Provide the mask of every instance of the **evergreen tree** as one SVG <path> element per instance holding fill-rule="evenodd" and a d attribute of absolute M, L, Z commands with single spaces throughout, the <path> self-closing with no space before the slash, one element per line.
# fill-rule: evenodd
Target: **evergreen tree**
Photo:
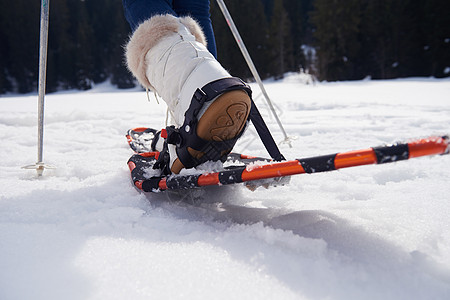
<path fill-rule="evenodd" d="M 450 76 L 450 20 L 449 16 L 450 8 L 450 2 L 446 0 L 429 0 L 423 2 L 424 8 L 423 24 L 421 27 L 421 36 L 424 37 L 424 44 L 423 48 L 426 65 L 425 73 L 429 76 L 444 77 Z"/>
<path fill-rule="evenodd" d="M 268 23 L 264 13 L 264 7 L 260 0 L 233 0 L 226 3 L 235 23 L 261 77 L 265 78 L 271 75 L 269 54 Z M 218 59 L 233 75 L 248 79 L 253 77 L 231 33 L 217 4 L 212 1 L 211 10 L 211 14 L 217 45 Z"/>
<path fill-rule="evenodd" d="M 76 32 L 75 39 L 76 43 L 75 48 L 77 52 L 75 62 L 76 72 L 75 70 L 76 82 L 76 87 L 82 90 L 86 90 L 91 88 L 94 81 L 94 76 L 96 65 L 94 64 L 95 60 L 96 47 L 94 41 L 95 41 L 92 27 L 90 23 L 90 19 L 87 17 L 88 13 L 83 1 L 78 7 L 77 16 L 79 20 L 76 27 Z"/>
<path fill-rule="evenodd" d="M 7 14 L 9 11 L 3 8 L 0 12 L 0 40 L 5 42 L 0 43 L 0 94 L 6 93 L 12 90 L 12 85 L 11 80 L 8 75 L 9 65 L 6 58 L 10 57 L 9 56 L 9 44 L 5 41 L 8 41 L 7 35 L 5 31 L 7 22 Z"/>
<path fill-rule="evenodd" d="M 367 1 L 367 4 L 364 8 L 363 18 L 364 20 L 361 31 L 363 53 L 364 57 L 363 59 L 364 63 L 363 69 L 366 73 L 374 78 L 386 78 L 392 75 L 392 68 L 396 68 L 395 59 L 393 56 L 393 41 L 394 39 L 392 27 L 392 22 L 394 17 L 392 6 L 392 1 L 386 0 L 381 0 L 379 1 Z"/>
<path fill-rule="evenodd" d="M 309 7 L 312 0 L 303 1 L 295 0 L 284 0 L 284 6 L 288 15 L 288 18 L 291 24 L 290 29 L 290 38 L 292 45 L 292 54 L 293 64 L 292 69 L 288 69 L 291 71 L 297 71 L 301 68 L 306 69 L 310 68 L 309 64 L 306 60 L 303 49 L 305 45 L 311 45 L 312 41 L 308 17 Z"/>
<path fill-rule="evenodd" d="M 49 39 L 47 78 L 47 91 L 50 92 L 57 90 L 59 88 L 68 89 L 76 87 L 75 82 L 75 67 L 74 62 L 77 54 L 75 44 L 75 40 L 73 36 L 73 25 L 70 12 L 73 12 L 75 8 L 73 5 L 69 7 L 68 0 L 59 0 L 51 3 L 50 11 L 49 30 Z"/>
<path fill-rule="evenodd" d="M 392 23 L 392 31 L 394 35 L 393 42 L 393 55 L 395 61 L 393 66 L 395 70 L 393 77 L 423 76 L 423 41 L 420 35 L 420 27 L 423 25 L 421 21 L 423 12 L 422 7 L 422 2 L 418 3 L 417 1 L 409 0 L 402 0 L 393 2 L 394 16 Z"/>
<path fill-rule="evenodd" d="M 374 78 L 392 78 L 412 76 L 425 76 L 431 74 L 427 69 L 430 63 L 426 58 L 426 52 L 428 48 L 426 40 L 427 34 L 424 34 L 423 29 L 428 28 L 427 13 L 424 9 L 424 2 L 419 2 L 408 0 L 391 1 L 385 0 L 378 1 L 367 1 L 364 11 L 364 20 L 361 31 L 363 50 L 362 60 L 364 64 L 364 72 Z"/>
<path fill-rule="evenodd" d="M 275 0 L 273 4 L 272 16 L 271 17 L 269 34 L 270 42 L 269 46 L 270 48 L 270 58 L 271 72 L 275 78 L 282 78 L 284 73 L 294 69 L 294 63 L 292 47 L 292 39 L 291 24 L 288 17 L 289 17 L 283 5 L 283 0 Z"/>
<path fill-rule="evenodd" d="M 131 74 L 126 67 L 125 62 L 124 53 L 123 47 L 128 39 L 130 33 L 130 29 L 128 24 L 124 18 L 122 10 L 115 9 L 113 16 L 115 32 L 110 35 L 111 53 L 111 59 L 109 63 L 110 68 L 111 80 L 112 84 L 114 84 L 119 88 L 130 88 L 135 86 L 135 81 Z"/>
<path fill-rule="evenodd" d="M 1 44 L 6 43 L 0 48 L 5 56 L 0 58 L 5 61 L 1 64 L 6 66 L 7 70 L 2 72 L 7 77 L 5 83 L 10 83 L 15 90 L 21 93 L 26 93 L 37 89 L 38 54 L 39 50 L 37 46 L 39 38 L 39 17 L 40 5 L 37 1 L 30 2 L 26 0 L 17 0 L 10 3 L 2 3 L 2 34 L 3 38 Z"/>
<path fill-rule="evenodd" d="M 314 9 L 311 14 L 311 19 L 314 29 L 315 44 L 317 48 L 317 54 L 319 62 L 319 79 L 335 80 L 356 79 L 360 76 L 356 71 L 360 46 L 358 38 L 359 28 L 361 21 L 361 8 L 359 0 L 336 0 L 332 1 L 322 0 L 313 1 Z"/>

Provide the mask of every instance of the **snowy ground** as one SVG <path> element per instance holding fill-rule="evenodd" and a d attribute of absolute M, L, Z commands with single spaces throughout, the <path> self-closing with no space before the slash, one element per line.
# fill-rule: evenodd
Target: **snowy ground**
<path fill-rule="evenodd" d="M 147 101 L 143 91 L 115 91 L 105 84 L 91 91 L 59 93 L 46 96 L 44 161 L 58 168 L 45 171 L 43 178 L 37 179 L 34 171 L 19 169 L 36 161 L 37 124 L 37 95 L 0 97 L 0 295 L 0 299 L 371 299 L 450 299 L 450 156 L 427 157 L 390 164 L 345 169 L 336 172 L 295 176 L 287 186 L 252 192 L 242 187 L 222 187 L 182 196 L 168 193 L 145 196 L 132 187 L 126 162 L 131 153 L 124 136 L 128 128 L 140 126 L 162 127 L 165 116 L 165 105 Z M 288 159 L 366 148 L 436 134 L 450 134 L 450 80 L 418 79 L 324 83 L 313 86 L 302 85 L 298 76 L 292 75 L 281 81 L 267 83 L 266 87 L 281 114 L 282 121 L 289 135 L 295 138 L 292 149 L 283 144 L 282 151 Z M 254 139 L 250 129 L 236 148 L 246 153 L 266 156 L 263 146 Z M 257 98 L 258 103 L 278 141 L 282 139 L 280 131 L 269 114 L 262 98 Z"/>

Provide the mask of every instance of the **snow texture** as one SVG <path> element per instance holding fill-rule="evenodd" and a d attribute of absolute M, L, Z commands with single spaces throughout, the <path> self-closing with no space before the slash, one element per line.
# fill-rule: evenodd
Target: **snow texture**
<path fill-rule="evenodd" d="M 425 157 L 391 164 L 356 167 L 334 172 L 293 176 L 289 185 L 252 192 L 241 186 L 215 187 L 183 193 L 166 192 L 145 196 L 132 186 L 126 162 L 131 153 L 124 136 L 128 128 L 143 126 L 163 127 L 165 118 L 165 105 L 147 101 L 145 92 L 138 90 L 118 91 L 105 84 L 87 92 L 66 92 L 47 95 L 45 109 L 44 162 L 58 167 L 37 178 L 35 171 L 19 168 L 35 162 L 37 135 L 37 95 L 0 97 L 0 285 L 0 299 L 382 299 L 450 299 L 450 156 Z M 296 74 L 289 74 L 283 81 L 267 82 L 266 87 L 278 110 L 293 147 L 281 144 L 282 153 L 290 159 L 361 149 L 410 139 L 450 133 L 450 79 L 415 78 L 385 81 L 372 80 L 304 85 Z M 251 155 L 268 156 L 250 127 L 235 149 Z M 262 98 L 255 98 L 277 141 L 281 141 L 283 137 Z"/>

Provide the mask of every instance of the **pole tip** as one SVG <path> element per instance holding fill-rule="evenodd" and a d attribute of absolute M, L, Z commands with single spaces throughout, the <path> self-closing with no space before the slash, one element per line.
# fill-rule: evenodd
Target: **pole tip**
<path fill-rule="evenodd" d="M 35 169 L 37 173 L 37 176 L 40 177 L 42 176 L 45 169 L 56 169 L 56 167 L 54 166 L 49 165 L 45 164 L 42 162 L 37 162 L 37 163 L 33 165 L 28 165 L 21 168 L 24 169 Z"/>

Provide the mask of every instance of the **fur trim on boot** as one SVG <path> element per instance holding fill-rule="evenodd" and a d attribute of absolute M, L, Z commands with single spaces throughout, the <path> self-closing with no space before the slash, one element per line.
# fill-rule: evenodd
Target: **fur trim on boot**
<path fill-rule="evenodd" d="M 177 18 L 169 14 L 164 15 L 156 15 L 142 23 L 131 36 L 129 41 L 126 46 L 126 58 L 128 68 L 143 86 L 147 88 L 153 88 L 146 76 L 147 65 L 146 62 L 145 57 L 148 51 L 158 44 L 159 41 L 163 38 L 177 33 L 179 28 L 180 22 L 187 27 L 191 34 L 195 36 L 196 40 L 206 46 L 206 39 L 200 27 L 195 20 L 190 17 Z"/>

